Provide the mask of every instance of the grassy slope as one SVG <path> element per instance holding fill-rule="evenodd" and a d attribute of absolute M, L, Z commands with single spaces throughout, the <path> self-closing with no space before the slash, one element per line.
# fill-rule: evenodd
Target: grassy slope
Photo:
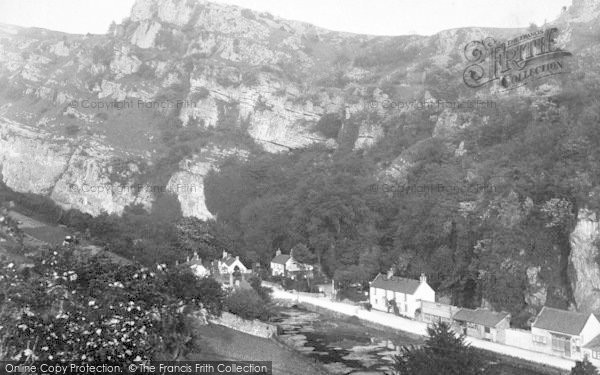
<path fill-rule="evenodd" d="M 256 337 L 220 326 L 209 325 L 197 327 L 198 333 L 201 337 L 196 344 L 201 348 L 201 352 L 189 355 L 190 360 L 256 360 L 273 361 L 273 375 L 285 375 L 326 374 L 327 372 L 312 360 L 287 348 L 273 340 Z"/>

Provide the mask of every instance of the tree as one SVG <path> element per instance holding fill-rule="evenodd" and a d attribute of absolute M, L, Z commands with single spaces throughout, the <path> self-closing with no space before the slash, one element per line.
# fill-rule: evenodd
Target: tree
<path fill-rule="evenodd" d="M 422 347 L 402 347 L 400 355 L 396 356 L 394 367 L 398 375 L 480 375 L 484 374 L 483 366 L 483 362 L 479 354 L 466 344 L 462 335 L 456 335 L 447 324 L 443 322 L 428 328 L 429 337 Z"/>
<path fill-rule="evenodd" d="M 302 243 L 297 243 L 291 250 L 292 253 L 295 260 L 301 263 L 308 264 L 313 264 L 315 261 L 315 257 L 313 253 Z"/>
<path fill-rule="evenodd" d="M 585 357 L 583 361 L 577 361 L 575 365 L 571 370 L 570 374 L 573 375 L 598 375 L 598 371 L 594 365 L 590 363 L 587 357 Z"/>

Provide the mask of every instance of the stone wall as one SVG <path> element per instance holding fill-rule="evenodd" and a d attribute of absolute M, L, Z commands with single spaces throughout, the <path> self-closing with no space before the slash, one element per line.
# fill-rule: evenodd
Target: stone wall
<path fill-rule="evenodd" d="M 233 314 L 224 311 L 221 316 L 215 319 L 210 320 L 211 323 L 216 324 L 258 337 L 269 338 L 277 335 L 277 326 L 256 320 L 247 320 Z"/>

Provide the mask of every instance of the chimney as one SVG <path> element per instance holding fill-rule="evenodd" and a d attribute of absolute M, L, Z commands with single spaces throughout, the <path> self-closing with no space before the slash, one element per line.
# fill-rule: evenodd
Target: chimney
<path fill-rule="evenodd" d="M 190 257 L 188 255 L 186 258 L 186 262 L 189 262 L 190 261 Z"/>
<path fill-rule="evenodd" d="M 394 275 L 394 267 L 390 267 L 390 268 L 387 273 L 387 277 L 388 279 L 393 277 Z"/>
<path fill-rule="evenodd" d="M 194 251 L 193 261 L 194 260 L 198 260 L 199 258 L 197 251 Z"/>
<path fill-rule="evenodd" d="M 420 278 L 420 283 L 423 284 L 427 282 L 427 278 L 425 274 L 423 273 L 421 273 Z"/>
<path fill-rule="evenodd" d="M 239 256 L 236 256 L 236 260 L 240 261 L 239 260 Z"/>
<path fill-rule="evenodd" d="M 281 254 L 281 250 L 278 248 L 276 252 L 276 256 L 282 255 Z"/>
<path fill-rule="evenodd" d="M 227 250 L 226 252 L 224 249 L 222 256 L 223 259 L 226 259 L 228 256 Z"/>

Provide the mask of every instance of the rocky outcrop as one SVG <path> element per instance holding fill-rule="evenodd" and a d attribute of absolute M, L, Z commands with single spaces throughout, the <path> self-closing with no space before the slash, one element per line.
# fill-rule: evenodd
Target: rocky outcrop
<path fill-rule="evenodd" d="M 334 150 L 343 137 L 345 146 L 357 150 L 371 148 L 386 135 L 385 121 L 423 108 L 387 108 L 383 105 L 402 93 L 406 100 L 450 100 L 441 94 L 428 94 L 436 87 L 425 87 L 428 75 L 442 73 L 461 74 L 464 63 L 455 53 L 470 41 L 494 34 L 499 40 L 512 35 L 512 31 L 475 28 L 449 30 L 430 37 L 377 37 L 335 32 L 234 6 L 193 0 L 137 0 L 133 6 L 130 17 L 106 35 L 71 35 L 0 25 L 0 80 L 9 87 L 6 100 L 19 110 L 1 114 L 5 118 L 0 125 L 0 165 L 5 182 L 15 190 L 47 195 L 62 205 L 94 214 L 104 211 L 120 213 L 128 203 L 151 204 L 153 194 L 144 188 L 88 192 L 90 186 L 121 186 L 135 183 L 135 170 L 122 180 L 106 170 L 114 155 L 129 154 L 128 145 L 119 144 L 124 135 L 114 120 L 118 116 L 121 124 L 148 124 L 151 116 L 161 117 L 157 124 L 181 122 L 185 127 L 196 127 L 218 135 L 202 142 L 213 146 L 209 151 L 190 156 L 172 171 L 165 189 L 176 193 L 186 216 L 211 217 L 204 203 L 203 181 L 205 176 L 221 158 L 223 151 L 239 145 L 221 138 L 233 129 L 268 152 L 285 152 L 319 144 Z M 70 101 L 99 100 L 105 102 L 136 100 L 159 104 L 186 101 L 177 111 L 159 110 L 143 117 L 139 108 L 125 108 L 114 111 L 66 107 Z M 451 108 L 439 113 L 433 136 L 451 137 L 477 121 L 485 122 L 485 115 L 479 118 Z M 413 161 L 408 150 L 391 162 L 382 162 L 379 178 L 386 183 L 403 184 Z M 348 137 L 321 134 L 316 125 L 324 114 L 340 112 L 346 110 L 346 124 L 357 125 Z M 581 16 L 596 9 L 592 0 L 576 0 L 569 14 Z M 367 62 L 371 52 L 385 60 L 391 52 L 398 62 L 385 67 Z M 140 154 L 146 163 L 154 162 L 156 143 L 149 142 Z M 150 126 L 137 132 L 150 139 L 159 138 L 161 134 Z M 65 129 L 79 129 L 86 134 L 66 138 Z M 465 155 L 467 148 L 458 138 L 456 155 Z M 368 103 L 376 103 L 370 110 L 373 116 L 363 116 Z M 29 106 L 30 98 L 36 98 L 36 106 Z M 362 57 L 367 63 L 356 64 Z"/>
<path fill-rule="evenodd" d="M 113 157 L 112 148 L 102 144 L 96 140 L 89 140 L 78 143 L 52 136 L 52 135 L 0 117 L 0 174 L 8 187 L 16 191 L 48 196 L 64 208 L 75 208 L 93 215 L 97 215 L 103 212 L 120 214 L 127 205 L 138 202 L 149 207 L 154 196 L 146 189 L 135 185 L 132 180 L 112 181 L 106 169 Z"/>
<path fill-rule="evenodd" d="M 180 164 L 180 170 L 174 173 L 167 184 L 167 190 L 177 196 L 180 203 L 183 215 L 187 217 L 191 216 L 202 219 L 211 219 L 213 216 L 206 206 L 204 192 L 204 179 L 209 171 L 217 169 L 218 162 L 228 157 L 235 156 L 242 159 L 247 157 L 248 153 L 242 150 L 236 149 L 228 149 L 212 148 L 191 159 L 184 160 Z"/>
<path fill-rule="evenodd" d="M 526 269 L 527 283 L 527 289 L 525 292 L 525 301 L 528 306 L 532 307 L 539 308 L 545 305 L 548 293 L 547 289 L 547 285 L 540 280 L 539 275 L 541 268 L 540 266 L 531 266 Z"/>
<path fill-rule="evenodd" d="M 577 223 L 570 236 L 570 242 L 571 250 L 569 258 L 569 275 L 574 300 L 578 311 L 585 312 L 596 312 L 600 311 L 600 267 L 598 263 L 599 250 L 597 241 L 600 239 L 600 224 L 595 212 L 585 209 L 580 209 L 577 218 Z"/>

